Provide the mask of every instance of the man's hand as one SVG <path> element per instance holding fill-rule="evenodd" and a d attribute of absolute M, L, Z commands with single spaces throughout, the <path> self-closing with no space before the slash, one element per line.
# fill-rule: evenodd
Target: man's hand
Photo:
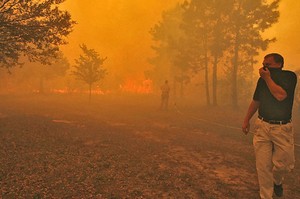
<path fill-rule="evenodd" d="M 263 67 L 259 69 L 259 71 L 260 77 L 261 77 L 265 80 L 271 77 L 270 71 L 269 70 L 266 66 L 266 68 Z"/>
<path fill-rule="evenodd" d="M 250 121 L 252 117 L 256 112 L 258 109 L 260 105 L 260 102 L 258 101 L 252 100 L 252 101 L 249 106 L 247 113 L 244 119 L 244 121 L 242 127 L 242 131 L 246 134 L 248 134 L 250 131 Z"/>
<path fill-rule="evenodd" d="M 250 130 L 250 123 L 248 121 L 244 121 L 243 125 L 242 126 L 242 130 L 246 136 L 249 132 Z"/>

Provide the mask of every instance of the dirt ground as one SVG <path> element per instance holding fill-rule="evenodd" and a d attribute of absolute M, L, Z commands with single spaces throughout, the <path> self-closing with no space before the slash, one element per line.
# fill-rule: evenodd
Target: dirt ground
<path fill-rule="evenodd" d="M 66 95 L 62 96 L 37 96 L 0 95 L 0 197 L 4 199 L 9 198 L 148 198 L 169 198 L 230 199 L 253 199 L 258 198 L 258 187 L 252 143 L 252 135 L 244 136 L 240 128 L 247 106 L 236 110 L 226 107 L 209 107 L 186 100 L 171 104 L 168 111 L 158 111 L 159 97 L 155 96 L 135 95 L 113 95 L 93 96 L 91 103 L 83 96 Z M 295 199 L 300 198 L 300 147 L 296 147 L 296 167 L 294 171 L 287 175 L 284 188 L 285 199 Z M 300 144 L 300 120 L 298 114 L 294 114 L 296 142 Z"/>

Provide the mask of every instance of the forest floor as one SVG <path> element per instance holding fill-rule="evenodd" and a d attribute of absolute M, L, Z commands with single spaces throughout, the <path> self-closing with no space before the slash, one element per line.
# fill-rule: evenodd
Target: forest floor
<path fill-rule="evenodd" d="M 112 95 L 92 96 L 91 104 L 83 97 L 70 95 L 44 96 L 33 95 L 29 96 L 7 95 L 2 95 L 0 99 L 0 198 L 6 199 L 15 198 L 149 198 L 160 198 L 239 199 L 252 199 L 259 198 L 254 153 L 252 143 L 252 134 L 245 136 L 240 129 L 247 106 L 234 110 L 227 107 L 208 107 L 187 101 L 175 104 L 171 103 L 168 111 L 158 111 L 159 100 L 158 96 L 126 95 Z M 287 175 L 284 186 L 284 198 L 291 199 L 300 198 L 300 147 L 296 147 L 296 165 L 295 170 Z M 296 114 L 294 119 L 296 143 L 300 143 L 300 117 Z"/>

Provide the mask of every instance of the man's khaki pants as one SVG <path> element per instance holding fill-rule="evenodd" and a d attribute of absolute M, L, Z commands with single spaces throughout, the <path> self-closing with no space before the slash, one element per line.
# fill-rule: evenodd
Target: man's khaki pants
<path fill-rule="evenodd" d="M 272 199 L 273 191 L 273 187 L 274 183 L 278 185 L 282 183 L 284 174 L 290 171 L 294 168 L 295 159 L 294 154 L 294 136 L 293 127 L 292 123 L 282 124 L 270 124 L 259 119 L 257 119 L 255 123 L 255 130 L 253 139 L 253 143 L 256 157 L 256 167 L 258 176 L 258 180 L 260 189 L 260 197 L 263 199 Z"/>

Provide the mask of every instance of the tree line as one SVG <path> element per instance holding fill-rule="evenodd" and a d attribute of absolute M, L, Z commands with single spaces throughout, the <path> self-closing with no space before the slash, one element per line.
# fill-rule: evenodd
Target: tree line
<path fill-rule="evenodd" d="M 280 0 L 267 1 L 261 0 L 190 0 L 177 5 L 173 8 L 164 12 L 161 21 L 151 28 L 150 33 L 155 43 L 152 47 L 157 55 L 149 60 L 154 66 L 153 70 L 145 72 L 146 76 L 157 82 L 161 82 L 167 76 L 173 80 L 175 88 L 178 84 L 182 95 L 184 88 L 196 74 L 203 73 L 206 101 L 208 105 L 218 105 L 218 89 L 221 82 L 230 85 L 231 102 L 234 107 L 238 107 L 238 97 L 248 92 L 252 79 L 253 67 L 257 62 L 255 58 L 261 50 L 266 50 L 269 44 L 275 41 L 275 38 L 263 38 L 261 34 L 279 20 L 278 8 Z M 59 6 L 65 0 L 42 0 L 38 1 L 24 0 L 5 0 L 0 2 L 0 67 L 9 69 L 15 66 L 21 66 L 24 57 L 33 62 L 39 62 L 45 65 L 57 65 L 59 58 L 64 72 L 68 66 L 67 60 L 61 54 L 59 47 L 67 43 L 66 38 L 72 31 L 76 23 L 68 12 L 61 10 Z M 103 79 L 106 73 L 103 64 L 106 58 L 102 58 L 94 49 L 88 49 L 84 43 L 79 46 L 84 53 L 75 62 L 72 74 L 89 85 L 90 95 L 92 85 L 97 81 Z M 219 73 L 224 73 L 220 79 Z M 52 67 L 57 71 L 61 71 Z"/>
<path fill-rule="evenodd" d="M 275 41 L 275 38 L 263 38 L 262 33 L 278 21 L 279 17 L 278 7 L 280 2 L 279 0 L 275 0 L 269 3 L 263 0 L 190 0 L 177 5 L 173 8 L 163 13 L 161 21 L 151 28 L 150 33 L 155 43 L 152 49 L 156 52 L 156 56 L 150 59 L 150 63 L 154 65 L 153 70 L 147 71 L 147 75 L 160 83 L 166 77 L 173 79 L 174 85 L 180 85 L 182 89 L 191 79 L 196 73 L 203 72 L 204 77 L 206 102 L 209 105 L 218 105 L 218 83 L 225 82 L 230 86 L 231 103 L 233 107 L 238 107 L 238 97 L 249 90 L 249 86 L 252 82 L 253 67 L 258 61 L 254 59 L 259 53 L 260 50 L 266 50 L 269 44 Z M 218 75 L 222 72 L 222 80 Z"/>
<path fill-rule="evenodd" d="M 20 59 L 25 55 L 31 61 L 38 61 L 42 63 L 48 63 L 50 59 L 57 56 L 57 53 L 60 45 L 66 44 L 66 38 L 70 33 L 75 23 L 71 18 L 71 15 L 66 11 L 62 11 L 58 6 L 65 0 L 43 0 L 39 1 L 23 0 L 2 0 L 0 4 L 0 67 L 10 68 L 21 64 Z"/>
<path fill-rule="evenodd" d="M 29 73 L 36 73 L 40 78 L 40 92 L 43 92 L 44 80 L 54 76 L 64 76 L 70 65 L 67 59 L 59 49 L 60 46 L 67 44 L 67 36 L 71 33 L 76 22 L 71 17 L 69 12 L 61 10 L 59 6 L 66 0 L 41 0 L 37 1 L 27 0 L 2 0 L 0 4 L 0 67 L 5 68 L 9 71 L 12 67 L 24 65 L 25 56 L 30 62 L 40 63 L 46 67 L 40 66 Z M 78 79 L 83 81 L 89 85 L 90 97 L 91 98 L 92 85 L 96 82 L 104 78 L 106 71 L 102 65 L 106 58 L 101 58 L 99 54 L 94 50 L 89 48 L 83 43 L 80 47 L 83 53 L 75 62 L 74 69 L 71 73 Z"/>

